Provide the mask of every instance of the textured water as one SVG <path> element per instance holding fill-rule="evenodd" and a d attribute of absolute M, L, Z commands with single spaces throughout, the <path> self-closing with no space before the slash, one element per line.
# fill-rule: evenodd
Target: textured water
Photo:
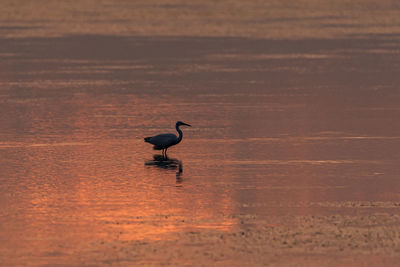
<path fill-rule="evenodd" d="M 395 213 L 400 199 L 400 110 L 399 35 L 395 34 L 362 33 L 365 28 L 353 25 L 349 34 L 338 35 L 335 30 L 326 31 L 330 38 L 307 38 L 311 26 L 307 23 L 305 37 L 291 40 L 262 38 L 263 32 L 260 28 L 254 38 L 245 35 L 248 26 L 238 29 L 237 38 L 214 30 L 210 25 L 209 34 L 189 35 L 185 29 L 174 35 L 169 27 L 164 37 L 152 23 L 148 33 L 153 35 L 119 31 L 125 22 L 117 21 L 111 13 L 99 24 L 82 21 L 83 25 L 93 27 L 97 32 L 67 32 L 64 24 L 73 25 L 73 20 L 59 21 L 52 16 L 47 23 L 35 17 L 26 18 L 12 12 L 0 27 L 6 34 L 0 41 L 0 241 L 0 258 L 7 265 L 38 265 L 59 262 L 78 265 L 81 258 L 97 251 L 101 242 L 112 240 L 168 240 L 170 234 L 193 229 L 215 229 L 228 232 L 239 223 L 236 215 L 253 214 L 262 217 L 296 214 L 301 215 Z M 169 161 L 160 159 L 150 145 L 143 143 L 143 137 L 163 132 L 173 132 L 177 119 L 189 123 L 194 127 L 184 129 L 183 143 L 169 149 Z M 339 24 L 341 17 L 324 17 L 314 16 L 314 21 L 332 20 Z M 296 22 L 284 18 L 274 21 L 284 28 Z M 116 34 L 102 25 L 116 23 Z M 397 28 L 394 14 L 387 24 Z M 170 5 L 161 10 L 188 8 Z M 57 27 L 67 33 L 53 34 Z M 276 9 L 291 11 L 284 5 Z M 346 23 L 352 13 L 342 17 Z M 149 13 L 153 8 L 140 6 Z M 212 10 L 210 3 L 202 8 Z M 120 11 L 128 7 L 120 4 Z M 322 16 L 330 9 L 322 9 Z M 84 1 L 89 7 L 94 3 Z M 27 1 L 21 1 L 27 9 Z"/>

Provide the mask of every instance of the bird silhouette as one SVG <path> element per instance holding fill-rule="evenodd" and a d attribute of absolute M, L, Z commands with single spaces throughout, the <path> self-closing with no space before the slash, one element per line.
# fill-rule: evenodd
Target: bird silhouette
<path fill-rule="evenodd" d="M 176 135 L 171 133 L 165 134 L 161 134 L 154 136 L 150 137 L 146 137 L 145 136 L 144 141 L 154 145 L 153 148 L 155 150 L 162 150 L 162 155 L 166 157 L 167 157 L 167 149 L 171 146 L 175 145 L 181 142 L 183 135 L 183 134 L 179 127 L 182 126 L 187 126 L 191 127 L 191 125 L 185 123 L 177 120 L 176 125 L 176 129 L 179 135 L 180 136 L 176 136 Z"/>

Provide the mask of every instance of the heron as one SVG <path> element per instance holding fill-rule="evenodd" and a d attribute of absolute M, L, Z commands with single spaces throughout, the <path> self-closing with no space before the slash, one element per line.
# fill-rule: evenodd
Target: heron
<path fill-rule="evenodd" d="M 166 134 L 161 134 L 154 136 L 150 137 L 146 137 L 145 136 L 144 141 L 154 145 L 153 148 L 155 150 L 162 150 L 162 155 L 166 157 L 167 157 L 167 149 L 171 146 L 175 145 L 181 142 L 183 135 L 183 134 L 179 127 L 182 126 L 187 126 L 191 127 L 192 126 L 188 124 L 181 121 L 177 121 L 175 126 L 177 131 L 179 135 L 178 137 L 174 134 L 170 133 Z"/>

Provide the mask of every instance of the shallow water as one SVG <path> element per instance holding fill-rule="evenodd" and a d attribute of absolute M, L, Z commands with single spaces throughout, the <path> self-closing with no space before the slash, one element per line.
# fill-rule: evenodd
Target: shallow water
<path fill-rule="evenodd" d="M 228 37 L 77 35 L 54 37 L 30 37 L 28 33 L 24 38 L 2 38 L 0 49 L 0 119 L 2 127 L 0 134 L 0 239 L 4 243 L 0 247 L 1 260 L 7 264 L 41 265 L 62 262 L 66 264 L 82 264 L 82 257 L 98 264 L 103 260 L 91 258 L 105 241 L 168 240 L 172 234 L 195 229 L 212 229 L 227 232 L 240 225 L 239 215 L 255 215 L 263 218 L 296 215 L 396 213 L 400 200 L 399 162 L 400 158 L 399 58 L 398 49 L 400 40 L 397 35 L 352 35 L 330 39 L 275 40 Z M 189 123 L 194 127 L 185 129 L 182 143 L 168 150 L 169 161 L 161 160 L 149 144 L 143 143 L 143 137 L 163 132 L 173 132 L 177 119 Z"/>

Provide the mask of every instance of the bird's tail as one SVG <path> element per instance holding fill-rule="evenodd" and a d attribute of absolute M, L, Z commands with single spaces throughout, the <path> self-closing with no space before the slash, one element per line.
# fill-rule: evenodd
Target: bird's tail
<path fill-rule="evenodd" d="M 152 137 L 145 137 L 144 140 L 146 142 L 150 142 L 150 141 Z"/>

